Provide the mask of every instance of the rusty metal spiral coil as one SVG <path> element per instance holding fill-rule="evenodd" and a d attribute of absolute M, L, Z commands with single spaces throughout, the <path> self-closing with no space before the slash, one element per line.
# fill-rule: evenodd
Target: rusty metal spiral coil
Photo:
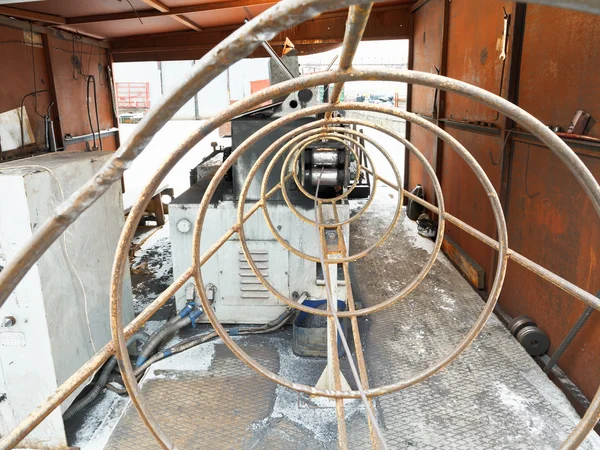
<path fill-rule="evenodd" d="M 126 340 L 180 288 L 191 278 L 195 279 L 202 302 L 210 321 L 223 340 L 240 359 L 264 376 L 282 385 L 301 392 L 335 398 L 357 398 L 357 391 L 322 390 L 295 383 L 267 370 L 243 352 L 224 330 L 210 307 L 203 287 L 201 266 L 236 232 L 242 237 L 244 218 L 262 207 L 259 203 L 239 219 L 236 224 L 203 255 L 199 251 L 204 215 L 218 182 L 249 145 L 258 139 L 256 134 L 234 152 L 217 173 L 201 203 L 194 231 L 192 265 L 126 328 L 122 327 L 121 299 L 129 247 L 139 219 L 160 182 L 189 150 L 218 126 L 272 98 L 314 86 L 335 83 L 334 94 L 347 82 L 374 79 L 422 85 L 468 97 L 491 107 L 528 130 L 549 148 L 574 174 L 600 216 L 600 187 L 590 172 L 570 148 L 539 121 L 519 107 L 496 95 L 466 83 L 441 76 L 417 72 L 382 69 L 360 70 L 351 67 L 352 50 L 342 59 L 339 70 L 302 77 L 273 86 L 231 106 L 203 124 L 168 156 L 149 181 L 129 215 L 115 255 L 111 293 L 111 321 L 113 340 L 55 391 L 50 397 L 17 427 L 0 441 L 0 449 L 13 448 L 113 354 L 117 357 L 126 387 L 133 403 L 147 427 L 163 448 L 175 448 L 146 407 L 127 355 Z M 493 186 L 477 162 L 457 140 L 434 124 L 414 114 L 390 108 L 353 103 L 342 103 L 311 108 L 311 113 L 324 112 L 326 118 L 318 132 L 333 133 L 337 124 L 358 124 L 385 132 L 402 142 L 422 162 L 433 181 L 436 192 L 437 207 L 403 190 L 401 184 L 382 179 L 374 169 L 372 175 L 438 215 L 439 233 L 434 249 L 437 256 L 446 220 L 498 251 L 498 265 L 489 299 L 475 324 L 452 353 L 419 375 L 391 385 L 366 390 L 370 398 L 405 388 L 426 378 L 452 362 L 475 338 L 492 312 L 499 295 L 509 259 L 537 274 L 571 295 L 600 311 L 600 302 L 597 298 L 509 248 L 506 226 L 501 206 Z M 263 41 L 326 10 L 356 4 L 357 0 L 284 0 L 235 32 L 204 57 L 187 80 L 166 101 L 147 116 L 133 135 L 115 154 L 103 169 L 61 206 L 53 217 L 37 229 L 34 235 L 0 274 L 0 307 L 46 249 L 113 183 L 118 181 L 131 162 L 144 148 L 152 137 L 189 98 L 233 63 L 247 56 Z M 397 135 L 369 122 L 330 116 L 335 110 L 359 110 L 384 113 L 402 118 L 433 133 L 458 152 L 478 177 L 489 197 L 497 224 L 498 240 L 485 235 L 445 211 L 439 183 L 432 168 L 414 146 Z M 561 448 L 576 449 L 600 418 L 600 389 L 583 417 Z M 352 6 L 344 46 L 355 47 L 361 36 L 360 19 L 368 16 L 369 6 Z M 354 319 L 358 316 L 377 312 L 400 300 L 415 286 L 408 285 L 399 295 L 369 308 L 339 312 L 339 316 Z M 584 10 L 600 12 L 593 0 L 580 0 L 575 7 Z M 292 114 L 263 128 L 260 133 L 267 134 L 290 119 Z M 413 282 L 416 286 L 426 275 L 433 261 L 429 261 Z M 566 4 L 566 0 L 534 0 L 538 3 Z M 329 315 L 327 311 L 308 309 L 313 314 Z M 353 257 L 346 256 L 344 270 Z"/>

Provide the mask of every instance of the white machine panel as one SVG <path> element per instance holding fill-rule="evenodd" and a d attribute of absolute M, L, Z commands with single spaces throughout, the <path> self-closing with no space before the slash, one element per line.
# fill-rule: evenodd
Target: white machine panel
<path fill-rule="evenodd" d="M 0 396 L 0 435 L 7 433 L 49 396 L 52 392 L 110 340 L 109 307 L 109 292 L 113 257 L 124 222 L 120 183 L 116 183 L 73 224 L 44 254 L 28 273 L 0 310 Z M 0 164 L 0 243 L 0 267 L 4 266 L 62 201 L 67 198 L 97 172 L 110 156 L 109 152 L 88 153 L 57 153 Z M 20 444 L 30 448 L 67 447 L 62 414 L 82 388 L 76 391 Z M 134 319 L 129 271 L 125 271 L 123 300 L 125 324 Z"/>
<path fill-rule="evenodd" d="M 205 288 L 210 285 L 215 286 L 213 306 L 220 321 L 227 323 L 263 324 L 276 318 L 284 311 L 287 305 L 279 300 L 266 288 L 262 286 L 250 268 L 241 249 L 237 233 L 212 257 L 202 266 L 202 275 Z M 291 253 L 274 238 L 267 226 L 262 212 L 258 211 L 245 223 L 244 228 L 248 246 L 261 273 L 280 292 L 290 298 L 294 292 L 301 294 L 307 291 L 312 299 L 325 299 L 324 283 L 317 279 L 317 266 L 315 262 L 303 259 Z M 199 203 L 203 192 L 198 183 L 169 205 L 174 278 L 178 276 L 190 267 L 192 260 L 192 228 L 197 216 Z M 284 202 L 268 201 L 268 209 L 274 225 L 292 246 L 310 255 L 318 255 L 319 244 L 316 227 L 297 218 Z M 211 247 L 237 220 L 237 203 L 230 201 L 222 201 L 210 205 L 207 211 L 201 239 L 201 254 Z M 176 293 L 177 310 L 186 305 L 185 286 Z M 349 218 L 348 204 L 338 206 L 340 221 Z M 337 291 L 339 300 L 346 300 L 345 284 L 340 281 Z M 300 209 L 308 218 L 313 211 Z M 344 234 L 348 243 L 348 226 L 344 226 Z M 323 213 L 327 218 L 327 207 Z M 208 321 L 204 315 L 201 320 Z"/>

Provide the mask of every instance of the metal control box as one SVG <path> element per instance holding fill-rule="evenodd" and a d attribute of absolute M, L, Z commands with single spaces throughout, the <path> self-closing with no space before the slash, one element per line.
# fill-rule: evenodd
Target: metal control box
<path fill-rule="evenodd" d="M 227 323 L 263 324 L 278 317 L 287 306 L 262 285 L 249 266 L 240 246 L 239 237 L 236 232 L 202 267 L 203 285 L 214 287 L 210 294 L 214 296 L 213 307 L 220 321 Z M 266 279 L 281 293 L 291 299 L 294 292 L 300 294 L 307 292 L 311 298 L 320 299 L 326 298 L 324 284 L 318 263 L 298 257 L 277 241 L 267 226 L 263 213 L 259 210 L 243 225 L 249 249 L 258 268 Z M 172 202 L 169 206 L 174 278 L 176 278 L 190 267 L 192 260 L 192 237 L 200 202 L 213 174 L 209 174 Z M 315 226 L 301 220 L 288 208 L 284 201 L 269 201 L 267 207 L 275 227 L 290 246 L 318 258 L 319 240 Z M 237 201 L 228 200 L 230 185 L 224 181 L 208 208 L 202 233 L 201 254 L 210 248 L 237 220 Z M 176 301 L 178 310 L 186 305 L 185 286 L 176 293 Z M 295 205 L 307 218 L 315 214 L 310 201 L 304 206 L 300 204 Z M 337 205 L 341 221 L 349 218 L 349 205 Z M 339 281 L 337 293 L 340 300 L 346 300 L 345 282 Z M 348 225 L 343 227 L 346 244 L 348 240 Z M 255 202 L 248 202 L 249 207 Z"/>
<path fill-rule="evenodd" d="M 105 194 L 78 218 L 49 248 L 27 274 L 0 309 L 0 437 L 11 430 L 111 339 L 109 316 L 109 295 L 113 258 L 124 222 L 120 183 L 114 183 Z M 56 153 L 0 164 L 0 266 L 4 267 L 59 205 L 97 172 L 110 156 L 109 152 L 80 153 Z M 67 448 L 62 414 L 81 390 L 85 383 L 44 420 L 20 445 L 32 448 Z M 124 276 L 123 316 L 126 323 L 134 319 L 129 271 Z"/>

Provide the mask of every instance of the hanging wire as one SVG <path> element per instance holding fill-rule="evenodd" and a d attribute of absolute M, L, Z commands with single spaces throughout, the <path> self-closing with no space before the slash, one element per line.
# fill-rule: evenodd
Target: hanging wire
<path fill-rule="evenodd" d="M 137 11 L 134 7 L 130 1 L 131 0 L 126 0 L 142 25 L 143 25 L 143 22 Z M 123 1 L 121 0 L 116 0 L 120 3 Z"/>
<path fill-rule="evenodd" d="M 501 150 L 500 154 L 497 160 L 495 162 L 491 149 L 489 152 L 490 157 L 492 165 L 496 166 L 497 165 L 499 164 L 502 159 L 505 152 L 505 148 L 510 135 L 514 129 L 513 129 L 508 130 L 508 131 L 503 144 Z"/>
<path fill-rule="evenodd" d="M 20 120 L 21 142 L 21 146 L 23 147 L 25 146 L 24 139 L 24 126 L 23 122 L 24 112 L 24 103 L 26 99 L 30 96 L 36 97 L 37 94 L 45 92 L 50 92 L 46 89 L 42 90 L 34 91 L 27 94 L 21 99 L 19 119 Z M 39 114 L 36 108 L 36 114 L 44 119 L 46 118 Z"/>

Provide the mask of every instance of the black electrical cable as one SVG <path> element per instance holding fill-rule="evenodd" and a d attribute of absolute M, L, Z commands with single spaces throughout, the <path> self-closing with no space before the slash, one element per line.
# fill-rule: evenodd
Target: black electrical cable
<path fill-rule="evenodd" d="M 92 135 L 93 141 L 93 149 L 97 148 L 96 145 L 96 139 L 92 121 L 90 106 L 89 102 L 90 96 L 90 82 L 92 81 L 93 77 L 88 77 L 87 80 L 87 110 L 89 123 Z"/>
<path fill-rule="evenodd" d="M 98 132 L 98 138 L 100 146 L 100 149 L 102 152 L 103 148 L 100 126 L 98 108 L 97 95 L 95 78 L 92 76 L 93 81 L 94 95 L 94 105 L 96 117 L 96 124 Z"/>
<path fill-rule="evenodd" d="M 90 83 L 93 86 L 94 104 L 96 120 L 96 125 L 100 150 L 104 149 L 103 148 L 102 141 L 100 134 L 100 128 L 98 107 L 97 98 L 96 83 L 94 75 L 86 75 L 87 83 L 87 97 L 88 101 L 87 103 L 88 117 L 90 126 L 92 133 L 94 148 L 96 148 L 96 139 L 92 121 L 91 112 L 89 101 L 90 95 Z"/>
<path fill-rule="evenodd" d="M 35 96 L 40 93 L 49 92 L 47 89 L 43 89 L 45 90 L 34 91 L 27 94 L 21 99 L 19 120 L 20 120 L 21 142 L 21 146 L 25 147 L 24 140 L 23 114 L 24 102 L 27 97 L 32 96 L 36 97 Z M 41 116 L 37 111 L 37 107 L 36 109 L 36 114 L 41 117 L 44 118 L 44 116 Z"/>
<path fill-rule="evenodd" d="M 79 75 L 83 76 L 86 81 L 87 103 L 87 107 L 88 119 L 93 141 L 93 148 L 97 150 L 96 132 L 94 129 L 89 100 L 90 98 L 90 84 L 93 86 L 94 102 L 96 121 L 96 126 L 98 137 L 99 148 L 102 152 L 103 148 L 101 135 L 97 97 L 96 80 L 94 75 L 89 74 L 92 56 L 92 51 L 89 52 L 88 67 L 88 74 L 84 73 L 82 69 L 83 63 L 83 44 L 79 43 L 79 49 L 76 49 L 75 39 L 81 40 L 81 36 L 72 35 L 72 56 L 73 60 L 78 59 L 78 63 L 77 63 Z M 79 80 L 79 77 L 75 77 L 75 66 L 74 64 L 72 76 L 74 80 Z M 100 58 L 100 53 L 98 53 L 98 57 Z"/>
<path fill-rule="evenodd" d="M 134 370 L 134 376 L 141 377 L 146 369 L 153 364 L 159 361 L 219 337 L 215 331 L 211 331 L 206 333 L 189 337 L 180 341 L 168 348 L 161 350 L 153 355 L 141 365 Z M 251 335 L 272 333 L 283 327 L 296 314 L 293 309 L 289 308 L 277 318 L 268 323 L 261 326 L 239 327 L 231 328 L 225 331 L 230 334 L 243 335 Z M 126 389 L 116 387 L 106 382 L 106 387 L 110 390 L 120 395 L 127 395 Z"/>
<path fill-rule="evenodd" d="M 78 58 L 75 51 L 75 36 L 76 35 L 72 34 L 72 57 L 71 55 L 72 61 L 72 78 L 77 81 L 79 80 L 79 77 L 75 77 L 76 73 L 75 58 Z M 81 61 L 79 61 L 79 72 L 81 72 Z"/>

